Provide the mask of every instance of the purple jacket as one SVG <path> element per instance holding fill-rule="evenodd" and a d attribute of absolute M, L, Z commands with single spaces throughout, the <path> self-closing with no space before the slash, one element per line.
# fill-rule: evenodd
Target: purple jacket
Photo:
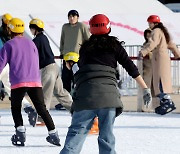
<path fill-rule="evenodd" d="M 0 52 L 0 74 L 8 62 L 10 69 L 10 80 L 11 86 L 23 83 L 33 83 L 33 82 L 37 83 L 41 83 L 40 73 L 39 66 L 39 61 L 38 52 L 36 47 L 32 40 L 30 40 L 22 36 L 17 36 L 5 43 L 3 47 Z"/>

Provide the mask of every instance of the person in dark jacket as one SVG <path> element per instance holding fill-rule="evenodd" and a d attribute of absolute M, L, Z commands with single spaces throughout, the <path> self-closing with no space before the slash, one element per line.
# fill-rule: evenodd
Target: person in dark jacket
<path fill-rule="evenodd" d="M 75 75 L 75 85 L 76 83 L 75 91 L 73 95 L 73 103 L 72 108 L 74 111 L 72 117 L 72 121 L 67 134 L 64 147 L 59 154 L 79 154 L 81 150 L 86 137 L 93 123 L 95 117 L 97 116 L 99 121 L 99 134 L 98 139 L 99 149 L 99 153 L 102 154 L 108 153 L 109 154 L 115 154 L 115 138 L 113 134 L 113 128 L 115 117 L 119 115 L 122 111 L 122 104 L 120 95 L 117 86 L 116 72 L 117 62 L 123 66 L 129 74 L 131 76 L 137 81 L 144 91 L 144 101 L 147 105 L 151 100 L 151 96 L 150 89 L 146 85 L 144 81 L 140 75 L 137 68 L 128 56 L 125 50 L 117 39 L 116 37 L 110 36 L 108 35 L 111 30 L 109 18 L 102 14 L 97 14 L 91 18 L 89 23 L 90 27 L 91 36 L 89 40 L 83 43 L 80 49 L 79 53 L 80 55 L 78 64 L 79 68 Z M 72 66 L 67 62 L 66 64 L 69 69 Z"/>
<path fill-rule="evenodd" d="M 67 90 L 63 88 L 63 85 L 60 74 L 59 73 L 59 68 L 54 59 L 54 55 L 50 46 L 48 39 L 44 34 L 43 32 L 44 30 L 44 24 L 42 20 L 38 19 L 32 19 L 30 22 L 29 27 L 31 32 L 35 37 L 33 40 L 33 41 L 36 45 L 39 53 L 39 65 L 41 72 L 41 79 L 43 87 L 43 90 L 46 107 L 49 111 L 53 94 L 54 94 L 58 101 L 68 110 L 70 110 L 72 103 L 72 98 L 70 94 Z"/>

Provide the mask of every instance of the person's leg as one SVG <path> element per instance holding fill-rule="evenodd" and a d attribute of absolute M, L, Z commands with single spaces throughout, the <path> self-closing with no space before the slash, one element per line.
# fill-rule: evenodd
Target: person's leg
<path fill-rule="evenodd" d="M 45 138 L 47 139 L 46 140 L 50 143 L 55 145 L 60 146 L 60 138 L 59 140 L 58 132 L 56 131 L 54 123 L 51 116 L 50 115 L 44 103 L 44 101 L 43 92 L 41 87 L 35 87 L 33 88 L 28 88 L 27 92 L 35 107 L 37 112 L 42 118 L 45 123 L 46 127 L 47 127 L 49 136 Z"/>
<path fill-rule="evenodd" d="M 12 89 L 11 92 L 11 109 L 13 118 L 15 125 L 15 134 L 12 136 L 11 140 L 13 145 L 18 146 L 24 146 L 24 143 L 26 139 L 25 131 L 25 127 L 23 125 L 23 121 L 21 112 L 21 108 L 22 100 L 25 94 L 27 89 L 25 88 L 19 88 L 15 89 Z"/>
<path fill-rule="evenodd" d="M 84 110 L 82 111 L 77 112 L 75 111 L 73 112 L 71 124 L 68 131 L 65 142 L 64 146 L 60 153 L 61 154 L 79 154 L 81 150 L 86 137 L 93 123 L 94 119 L 96 116 L 96 110 Z"/>
<path fill-rule="evenodd" d="M 31 87 L 33 88 L 28 88 L 28 91 L 27 92 L 30 98 L 33 103 L 38 114 L 39 115 L 41 116 L 45 123 L 48 129 L 48 131 L 56 129 L 55 128 L 55 127 L 52 119 L 44 103 L 44 101 L 43 92 L 41 87 Z"/>
<path fill-rule="evenodd" d="M 44 97 L 44 101 L 47 109 L 49 110 L 50 108 L 50 106 L 53 94 L 55 83 L 57 77 L 56 68 L 56 64 L 54 63 L 52 64 L 51 64 L 41 69 L 41 78 L 42 84 L 43 88 L 42 86 Z"/>
<path fill-rule="evenodd" d="M 71 90 L 71 85 L 73 78 L 73 74 L 72 70 L 69 70 L 66 66 L 66 64 L 64 60 L 63 62 L 62 77 L 63 86 L 70 94 Z"/>
<path fill-rule="evenodd" d="M 116 109 L 114 108 L 110 108 L 108 109 L 99 109 L 97 116 L 98 116 L 99 124 L 99 135 L 98 139 L 99 149 L 99 154 L 115 154 L 115 138 L 113 134 L 113 129 L 115 118 L 116 113 Z"/>
<path fill-rule="evenodd" d="M 72 98 L 70 94 L 67 90 L 63 88 L 63 84 L 61 78 L 59 74 L 59 69 L 57 65 L 56 67 L 57 77 L 55 83 L 54 90 L 54 94 L 57 99 L 62 106 L 63 106 L 68 110 L 72 109 L 71 108 L 72 102 Z"/>
<path fill-rule="evenodd" d="M 11 110 L 13 118 L 15 124 L 15 128 L 17 128 L 19 126 L 23 126 L 23 121 L 21 111 L 22 100 L 25 95 L 27 89 L 25 88 L 19 88 L 15 89 L 12 89 L 11 92 Z"/>

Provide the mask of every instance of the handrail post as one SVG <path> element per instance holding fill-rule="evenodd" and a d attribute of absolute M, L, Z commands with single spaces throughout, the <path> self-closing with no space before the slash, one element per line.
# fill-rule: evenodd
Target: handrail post
<path fill-rule="evenodd" d="M 143 96 L 143 92 L 142 88 L 138 85 L 138 89 L 137 100 L 137 110 L 138 112 L 142 112 L 143 108 L 142 110 L 143 104 L 143 98 L 142 100 Z M 143 60 L 137 60 L 137 65 L 139 72 L 142 77 L 143 74 Z"/>

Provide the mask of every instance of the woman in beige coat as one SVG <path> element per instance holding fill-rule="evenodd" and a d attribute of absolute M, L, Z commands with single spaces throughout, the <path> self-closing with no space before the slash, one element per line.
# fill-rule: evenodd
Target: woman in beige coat
<path fill-rule="evenodd" d="M 160 98 L 160 106 L 156 108 L 155 109 L 155 113 L 163 115 L 172 111 L 176 109 L 176 108 L 173 102 L 168 94 L 172 93 L 171 72 L 171 67 L 170 63 L 171 63 L 170 57 L 168 51 L 169 48 L 177 59 L 178 58 L 180 57 L 180 53 L 178 49 L 174 43 L 172 42 L 169 34 L 167 29 L 164 26 L 162 22 L 160 22 L 160 18 L 156 15 L 150 15 L 147 20 L 149 25 L 149 28 L 152 30 L 150 39 L 146 46 L 141 50 L 139 56 L 142 57 L 146 56 L 146 55 L 152 51 L 152 63 L 153 83 L 153 89 L 156 96 Z"/>

